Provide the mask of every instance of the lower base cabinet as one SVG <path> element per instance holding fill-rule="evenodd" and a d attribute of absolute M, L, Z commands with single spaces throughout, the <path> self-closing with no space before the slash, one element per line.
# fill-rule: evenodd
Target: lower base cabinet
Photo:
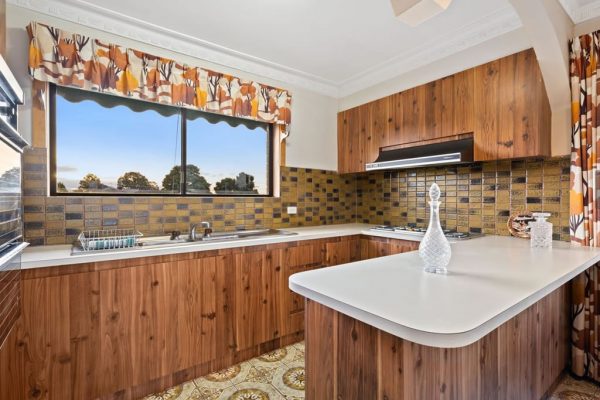
<path fill-rule="evenodd" d="M 457 348 L 441 348 L 422 345 L 400 338 L 311 300 L 307 300 L 305 355 L 306 400 L 336 399 L 355 400 L 532 400 L 547 399 L 568 364 L 570 327 L 569 310 L 569 284 L 565 284 L 472 344 Z"/>
<path fill-rule="evenodd" d="M 25 270 L 22 275 L 22 313 L 13 331 L 0 350 L 0 398 L 13 400 L 30 399 L 64 400 L 69 399 L 136 399 L 197 377 L 232 365 L 271 350 L 303 339 L 304 323 L 304 299 L 287 288 L 289 276 L 298 272 L 416 249 L 417 242 L 359 236 L 345 237 L 144 258 Z"/>

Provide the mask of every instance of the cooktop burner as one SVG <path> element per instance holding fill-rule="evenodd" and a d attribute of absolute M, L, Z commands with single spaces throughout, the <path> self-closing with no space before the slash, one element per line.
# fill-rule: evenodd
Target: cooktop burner
<path fill-rule="evenodd" d="M 380 225 L 369 229 L 379 231 L 395 232 L 399 233 L 420 235 L 424 235 L 426 231 L 426 228 L 413 226 L 398 226 L 384 225 Z M 467 232 L 460 232 L 453 230 L 444 229 L 444 233 L 446 237 L 454 239 L 469 239 L 478 235 L 473 235 Z"/>

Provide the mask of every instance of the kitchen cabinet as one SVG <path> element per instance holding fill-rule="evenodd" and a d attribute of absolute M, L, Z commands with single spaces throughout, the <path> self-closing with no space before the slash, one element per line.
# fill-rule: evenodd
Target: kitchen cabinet
<path fill-rule="evenodd" d="M 474 68 L 454 74 L 452 77 L 453 85 L 453 101 L 452 105 L 453 125 L 452 133 L 457 134 L 463 134 L 473 132 L 475 115 L 474 110 L 474 101 L 473 97 L 475 72 Z"/>
<path fill-rule="evenodd" d="M 326 254 L 325 265 L 330 266 L 353 262 L 361 259 L 360 244 L 361 239 L 358 237 L 344 238 L 347 240 L 331 241 L 326 243 Z M 304 299 L 302 296 L 303 301 L 304 303 Z"/>
<path fill-rule="evenodd" d="M 479 66 L 475 68 L 474 93 L 475 127 L 474 133 L 475 153 L 475 160 L 491 160 L 550 155 L 550 126 L 551 112 L 541 73 L 533 50 L 528 50 Z"/>
<path fill-rule="evenodd" d="M 463 347 L 447 348 L 422 345 L 386 332 L 312 300 L 307 300 L 306 359 L 306 399 L 371 399 L 375 400 L 394 399 L 400 400 L 415 399 L 543 399 L 562 374 L 569 361 L 569 317 L 568 285 L 563 285 L 472 344 Z"/>
<path fill-rule="evenodd" d="M 281 279 L 282 271 L 278 266 L 277 253 L 269 250 L 235 254 L 235 263 L 235 329 L 237 350 L 242 350 L 250 347 L 255 344 L 267 342 L 280 336 L 280 315 L 279 310 L 281 297 Z"/>
<path fill-rule="evenodd" d="M 402 119 L 398 123 L 401 128 L 399 137 L 399 141 L 387 144 L 390 145 L 405 143 L 417 142 L 425 136 L 425 91 L 423 87 L 417 87 L 403 92 L 400 97 L 402 113 Z"/>
<path fill-rule="evenodd" d="M 364 153 L 362 157 L 363 163 L 371 162 L 377 158 L 380 147 L 388 145 L 389 133 L 391 126 L 390 107 L 391 101 L 387 97 L 379 100 L 369 103 L 364 117 L 369 121 L 365 125 L 365 143 L 361 148 Z"/>
<path fill-rule="evenodd" d="M 364 171 L 364 163 L 362 162 L 361 143 L 364 142 L 363 133 L 360 128 L 361 126 L 361 110 L 362 112 L 362 120 L 366 117 L 365 108 L 356 108 L 350 109 L 338 114 L 338 168 L 341 173 L 347 173 L 360 171 Z"/>
<path fill-rule="evenodd" d="M 417 250 L 420 242 L 376 237 L 365 236 L 360 239 L 360 260 L 364 260 L 373 258 L 380 257 Z"/>
<path fill-rule="evenodd" d="M 1 377 L 11 377 L 11 383 L 0 382 L 1 398 L 13 399 L 42 398 L 49 400 L 107 398 L 134 399 L 230 366 L 268 351 L 303 339 L 304 323 L 304 299 L 287 288 L 289 276 L 297 272 L 361 260 L 363 243 L 376 242 L 387 249 L 376 254 L 383 254 L 406 251 L 407 241 L 356 236 L 350 236 L 121 260 L 22 270 L 22 314 L 0 351 Z"/>
<path fill-rule="evenodd" d="M 534 51 L 530 49 L 455 74 L 339 113 L 338 118 L 338 169 L 340 173 L 365 172 L 365 163 L 372 162 L 376 159 L 381 147 L 396 148 L 407 147 L 456 139 L 469 135 L 473 135 L 475 148 L 475 161 L 480 161 L 550 155 L 550 125 L 551 113 L 541 73 Z"/>

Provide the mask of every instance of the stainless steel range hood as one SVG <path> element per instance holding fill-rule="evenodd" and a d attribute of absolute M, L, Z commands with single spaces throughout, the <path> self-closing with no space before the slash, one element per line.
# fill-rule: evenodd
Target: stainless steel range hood
<path fill-rule="evenodd" d="M 432 165 L 441 165 L 465 163 L 473 162 L 473 137 L 462 139 L 398 149 L 380 150 L 380 154 L 375 162 L 366 164 L 366 171 L 392 169 L 397 169 L 417 167 Z"/>

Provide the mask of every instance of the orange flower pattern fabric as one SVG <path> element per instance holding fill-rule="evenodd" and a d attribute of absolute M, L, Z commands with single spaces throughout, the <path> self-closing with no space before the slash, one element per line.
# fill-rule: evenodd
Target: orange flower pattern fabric
<path fill-rule="evenodd" d="M 27 28 L 29 36 L 29 74 L 35 79 L 66 86 L 70 86 L 166 104 L 191 108 L 214 113 L 286 125 L 291 122 L 291 94 L 285 90 L 198 67 L 190 66 L 169 59 L 108 43 L 79 34 L 71 33 L 32 21 Z"/>
<path fill-rule="evenodd" d="M 570 233 L 571 241 L 582 245 L 595 247 L 600 245 L 600 222 L 597 197 L 599 168 L 597 159 L 599 142 L 598 131 L 598 97 L 600 90 L 598 83 L 598 65 L 600 30 L 572 40 L 569 44 L 570 56 L 570 72 L 572 99 L 571 105 L 572 111 L 570 186 Z M 575 278 L 572 282 L 571 312 L 572 324 L 572 372 L 579 377 L 585 377 L 600 382 L 600 341 L 598 335 L 600 331 L 600 310 L 595 302 L 600 292 L 600 266 L 597 264 Z"/>

